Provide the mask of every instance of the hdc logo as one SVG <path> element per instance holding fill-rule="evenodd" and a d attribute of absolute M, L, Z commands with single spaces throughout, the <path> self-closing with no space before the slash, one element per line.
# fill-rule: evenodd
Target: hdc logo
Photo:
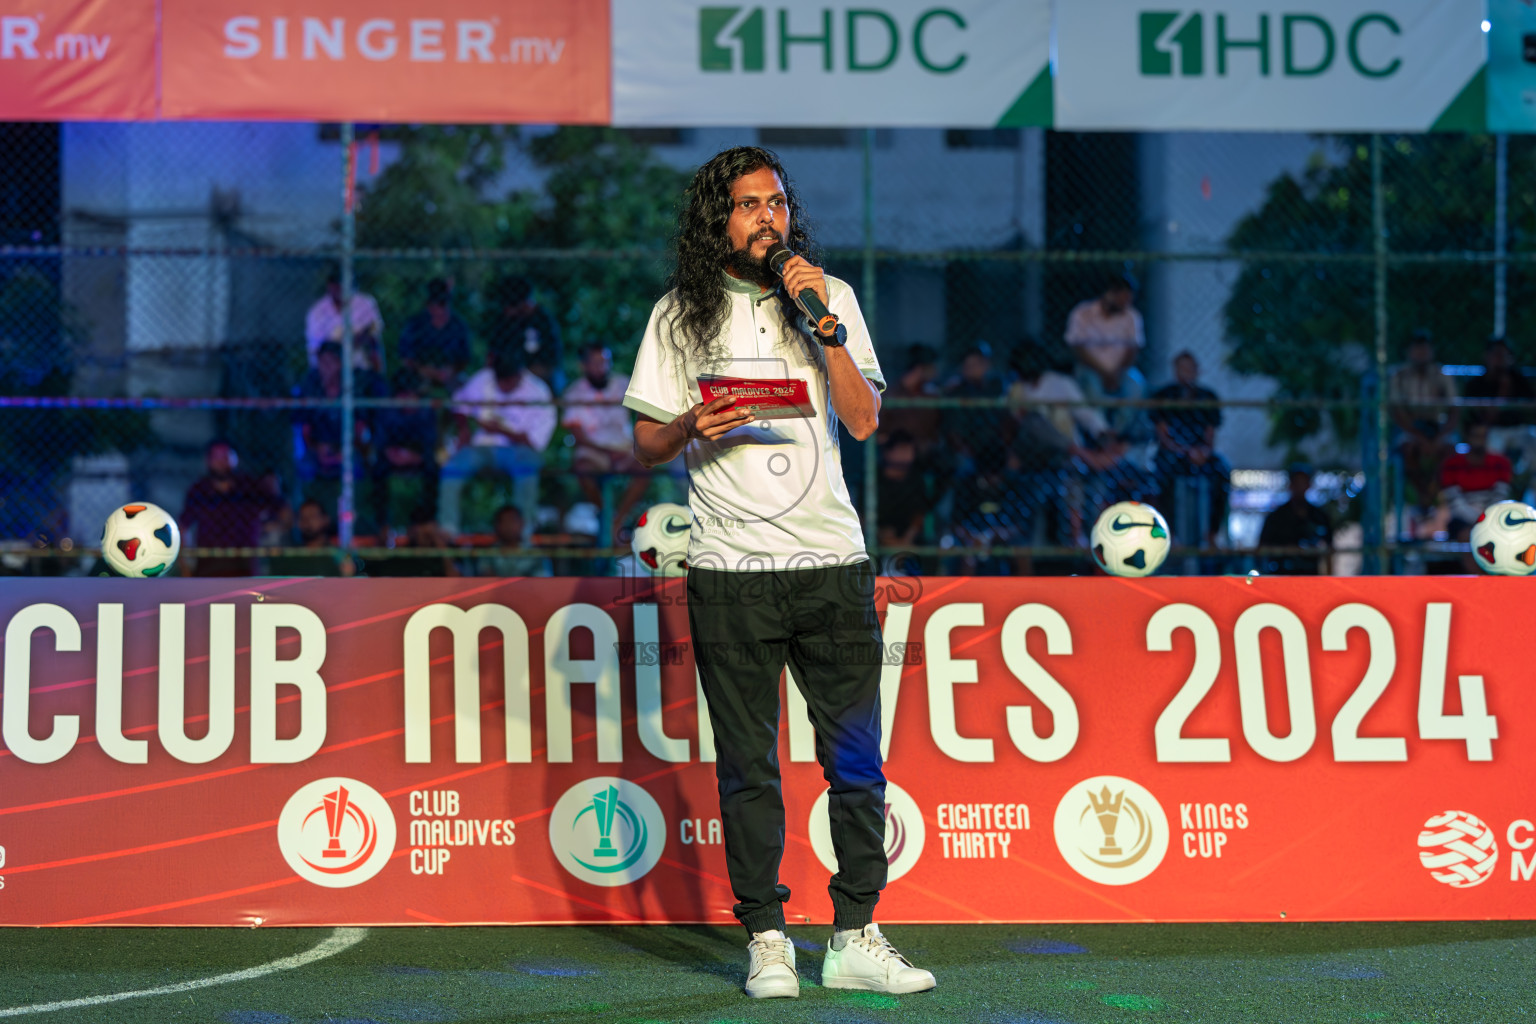
<path fill-rule="evenodd" d="M 1367 79 L 1392 77 L 1403 65 L 1393 45 L 1403 32 L 1397 21 L 1385 12 L 1366 13 L 1346 24 L 1333 22 L 1315 13 L 1257 14 L 1257 21 L 1238 25 L 1222 12 L 1209 19 L 1202 11 L 1142 11 L 1139 15 L 1140 74 L 1151 77 L 1201 77 L 1210 65 L 1206 55 L 1214 53 L 1214 74 L 1228 77 L 1234 56 L 1252 60 L 1242 68 L 1256 67 L 1261 77 L 1270 77 L 1277 66 L 1282 77 L 1303 78 L 1323 75 L 1333 67 L 1342 48 L 1350 68 Z"/>
<path fill-rule="evenodd" d="M 905 26 L 893 13 L 868 7 L 793 12 L 785 8 L 712 6 L 699 8 L 699 69 L 706 72 L 764 72 L 772 62 L 779 73 L 791 71 L 791 53 L 816 54 L 821 71 L 881 72 L 899 63 L 907 49 L 918 66 L 934 75 L 956 73 L 969 58 L 959 47 L 968 22 L 958 11 L 940 7 L 926 9 Z"/>

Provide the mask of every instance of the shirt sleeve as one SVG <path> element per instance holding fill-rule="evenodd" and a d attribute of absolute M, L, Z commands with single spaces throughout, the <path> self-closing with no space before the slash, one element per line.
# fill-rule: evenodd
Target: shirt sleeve
<path fill-rule="evenodd" d="M 691 407 L 690 396 L 683 383 L 676 352 L 671 344 L 662 338 L 667 300 L 663 300 L 654 308 L 637 352 L 635 364 L 623 401 L 624 407 L 663 423 L 669 423 Z"/>
<path fill-rule="evenodd" d="M 527 434 L 532 448 L 542 451 L 546 449 L 554 433 L 557 423 L 557 413 L 555 407 L 550 405 L 524 407 L 527 411 Z M 540 399 L 547 402 L 552 401 L 553 395 L 547 385 L 540 381 Z"/>
<path fill-rule="evenodd" d="M 882 392 L 886 390 L 886 382 L 876 356 L 872 340 L 853 289 L 840 279 L 828 277 L 829 309 L 845 327 L 847 332 L 846 348 L 860 372 Z"/>

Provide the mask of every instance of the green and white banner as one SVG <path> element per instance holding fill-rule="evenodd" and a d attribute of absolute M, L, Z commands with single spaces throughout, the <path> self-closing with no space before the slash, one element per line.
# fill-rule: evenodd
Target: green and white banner
<path fill-rule="evenodd" d="M 1479 129 L 1484 123 L 1485 0 L 1329 0 L 1325 3 L 1290 0 L 1208 0 L 1185 6 L 1163 0 L 1060 0 L 1056 5 L 1055 125 L 1061 129 L 1172 130 L 1418 131 Z"/>
<path fill-rule="evenodd" d="M 1049 124 L 1052 111 L 1050 65 L 1051 0 L 783 0 L 770 4 L 722 4 L 708 0 L 613 0 L 613 123 L 620 125 L 693 126 L 777 123 L 798 126 L 896 126 L 993 127 Z"/>

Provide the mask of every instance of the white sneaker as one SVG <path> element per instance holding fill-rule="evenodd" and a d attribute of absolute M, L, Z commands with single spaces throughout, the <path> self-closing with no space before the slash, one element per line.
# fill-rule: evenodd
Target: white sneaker
<path fill-rule="evenodd" d="M 755 998 L 799 997 L 799 985 L 794 946 L 783 932 L 776 930 L 755 933 L 749 945 L 749 974 L 745 986 L 746 995 Z"/>
<path fill-rule="evenodd" d="M 930 972 L 915 967 L 892 946 L 879 930 L 878 925 L 871 923 L 858 935 L 851 938 L 842 950 L 833 949 L 829 943 L 822 965 L 822 985 L 827 988 L 855 989 L 892 994 L 915 993 L 933 988 L 937 982 Z"/>

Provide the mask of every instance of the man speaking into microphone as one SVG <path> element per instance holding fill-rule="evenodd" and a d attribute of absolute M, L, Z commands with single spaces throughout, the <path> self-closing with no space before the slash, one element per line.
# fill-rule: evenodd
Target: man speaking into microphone
<path fill-rule="evenodd" d="M 840 427 L 862 441 L 875 433 L 884 381 L 855 296 L 847 283 L 824 275 L 794 188 L 775 155 L 758 147 L 739 147 L 721 153 L 700 167 L 687 191 L 678 226 L 672 290 L 655 304 L 623 404 L 636 413 L 635 454 L 648 468 L 685 456 L 694 521 L 687 559 L 690 632 L 716 743 L 716 769 L 734 913 L 750 935 L 746 993 L 755 997 L 798 996 L 795 948 L 785 935 L 784 905 L 791 893 L 778 879 L 786 829 L 777 752 L 781 674 L 787 664 L 807 703 L 828 788 L 830 824 L 839 869 L 829 883 L 835 926 L 823 959 L 822 985 L 890 993 L 918 992 L 933 987 L 935 978 L 900 956 L 872 920 L 887 875 L 879 690 L 883 646 L 874 607 L 874 571 L 842 476 L 838 438 Z"/>

